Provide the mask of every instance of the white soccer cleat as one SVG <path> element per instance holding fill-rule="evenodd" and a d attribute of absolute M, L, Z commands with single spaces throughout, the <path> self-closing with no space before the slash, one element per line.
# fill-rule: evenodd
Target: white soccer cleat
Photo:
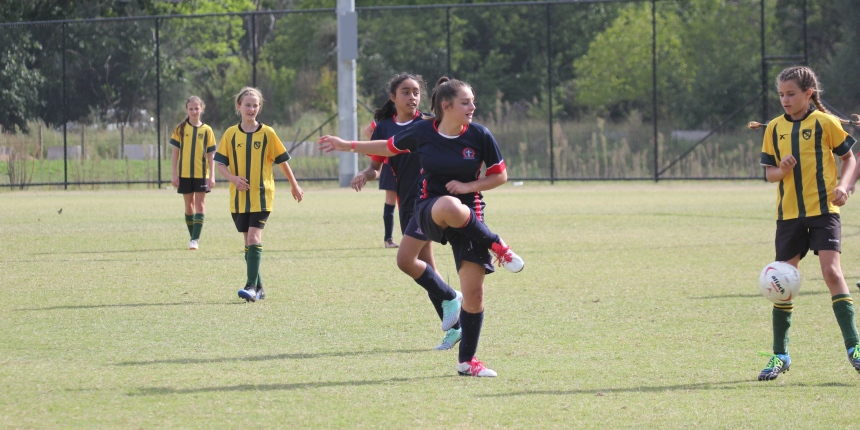
<path fill-rule="evenodd" d="M 498 265 L 505 268 L 505 269 L 514 273 L 520 272 L 524 267 L 524 260 L 512 251 L 510 249 L 502 240 L 500 243 L 494 243 L 491 248 L 491 250 L 496 257 Z"/>
<path fill-rule="evenodd" d="M 192 239 L 189 244 L 189 250 L 197 250 L 199 249 L 199 245 L 198 240 L 194 240 Z"/>
<path fill-rule="evenodd" d="M 462 376 L 487 377 L 496 377 L 498 373 L 486 367 L 483 362 L 480 361 L 474 356 L 471 361 L 467 362 L 459 363 L 457 367 L 458 374 Z"/>
<path fill-rule="evenodd" d="M 459 321 L 461 308 L 463 297 L 461 291 L 455 291 L 456 295 L 454 299 L 450 300 L 443 300 L 441 304 L 443 312 L 443 316 L 441 324 L 441 331 L 447 331 Z"/>

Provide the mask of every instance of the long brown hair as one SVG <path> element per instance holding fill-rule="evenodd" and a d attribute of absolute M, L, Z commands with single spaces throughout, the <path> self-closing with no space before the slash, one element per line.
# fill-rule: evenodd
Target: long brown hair
<path fill-rule="evenodd" d="M 820 94 L 823 92 L 820 85 L 818 78 L 812 69 L 806 66 L 793 66 L 783 70 L 778 76 L 776 82 L 777 88 L 781 82 L 794 81 L 802 91 L 812 90 L 811 99 L 814 106 L 820 111 L 835 117 L 839 121 L 844 124 L 849 124 L 860 125 L 860 115 L 852 114 L 852 117 L 857 118 L 856 122 L 841 118 L 831 113 L 824 105 L 821 100 Z M 751 121 L 747 126 L 751 129 L 756 129 L 765 125 L 755 121 Z"/>
<path fill-rule="evenodd" d="M 452 79 L 442 76 L 437 82 L 434 88 L 431 98 L 431 109 L 435 116 L 437 122 L 441 122 L 443 117 L 443 113 L 442 102 L 453 102 L 458 93 L 461 88 L 467 88 L 471 89 L 470 85 L 462 81 L 456 79 Z M 430 116 L 425 116 L 424 119 L 430 119 Z"/>
<path fill-rule="evenodd" d="M 184 135 L 184 128 L 190 119 L 187 115 L 186 118 L 174 128 L 174 132 L 178 131 L 180 138 Z M 196 102 L 200 103 L 201 107 L 201 111 L 205 109 L 205 103 L 198 96 L 192 95 L 186 100 L 185 105 L 186 109 L 190 102 L 196 101 Z"/>

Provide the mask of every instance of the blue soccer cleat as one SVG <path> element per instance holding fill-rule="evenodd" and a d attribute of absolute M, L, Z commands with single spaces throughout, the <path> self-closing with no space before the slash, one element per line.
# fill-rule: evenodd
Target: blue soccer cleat
<path fill-rule="evenodd" d="M 860 372 L 860 344 L 859 344 L 847 350 L 848 358 L 849 361 L 857 372 Z"/>
<path fill-rule="evenodd" d="M 238 296 L 242 299 L 247 301 L 254 302 L 257 300 L 257 291 L 255 285 L 248 284 L 242 289 L 238 290 Z"/>
<path fill-rule="evenodd" d="M 456 295 L 455 299 L 442 301 L 441 305 L 443 312 L 441 327 L 442 331 L 447 331 L 459 321 L 461 308 L 463 297 L 461 291 L 455 291 Z"/>
<path fill-rule="evenodd" d="M 434 350 L 449 350 L 453 348 L 461 339 L 462 335 L 462 329 L 460 328 L 455 329 L 451 327 L 447 332 L 440 345 L 436 346 Z"/>
<path fill-rule="evenodd" d="M 767 365 L 760 373 L 758 377 L 759 381 L 773 380 L 777 378 L 779 374 L 788 371 L 791 363 L 791 360 L 788 354 L 780 354 L 776 355 L 770 354 L 770 359 Z M 767 354 L 759 353 L 762 355 L 769 355 Z"/>

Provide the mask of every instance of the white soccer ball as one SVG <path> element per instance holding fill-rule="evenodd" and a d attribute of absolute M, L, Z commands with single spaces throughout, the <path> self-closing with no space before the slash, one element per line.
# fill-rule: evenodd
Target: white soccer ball
<path fill-rule="evenodd" d="M 795 299 L 799 293 L 801 282 L 801 277 L 799 271 L 789 263 L 777 261 L 769 264 L 761 271 L 759 282 L 760 289 L 765 298 L 774 303 L 780 304 L 789 302 Z"/>

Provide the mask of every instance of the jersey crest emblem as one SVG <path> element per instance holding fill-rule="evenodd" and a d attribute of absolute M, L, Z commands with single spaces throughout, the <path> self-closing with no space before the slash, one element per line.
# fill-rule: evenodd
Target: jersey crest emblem
<path fill-rule="evenodd" d="M 475 157 L 475 152 L 473 149 L 469 148 L 464 148 L 463 153 L 463 158 L 466 159 L 474 159 Z"/>
<path fill-rule="evenodd" d="M 202 140 L 203 138 L 203 134 L 201 133 L 199 133 L 197 137 L 198 137 L 198 139 Z"/>
<path fill-rule="evenodd" d="M 802 135 L 804 139 L 809 140 L 812 136 L 812 130 L 810 129 L 806 129 L 802 130 Z"/>
<path fill-rule="evenodd" d="M 253 146 L 254 144 L 254 149 L 260 149 L 261 145 L 261 142 L 259 141 L 254 141 Z"/>

